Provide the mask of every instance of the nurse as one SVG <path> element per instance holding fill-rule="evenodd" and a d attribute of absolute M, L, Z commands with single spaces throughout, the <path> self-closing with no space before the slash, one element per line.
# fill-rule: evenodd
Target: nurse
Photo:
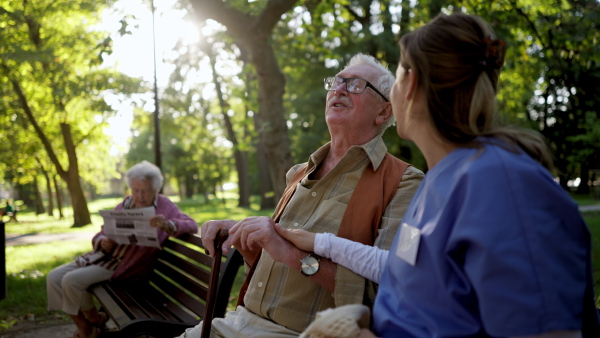
<path fill-rule="evenodd" d="M 424 155 L 429 170 L 406 213 L 393 245 L 388 253 L 342 241 L 330 234 L 307 237 L 301 232 L 277 230 L 297 245 L 314 244 L 314 251 L 327 257 L 337 255 L 354 269 L 379 280 L 380 285 L 373 311 L 375 335 L 383 337 L 457 337 L 480 336 L 509 337 L 600 337 L 593 293 L 590 235 L 576 205 L 550 175 L 551 157 L 543 139 L 539 135 L 527 130 L 499 126 L 496 120 L 496 96 L 500 69 L 504 62 L 506 44 L 496 37 L 487 23 L 476 15 L 456 14 L 439 16 L 426 25 L 400 39 L 401 57 L 390 99 L 400 136 L 415 143 Z M 362 266 L 366 257 L 376 258 Z M 373 336 L 366 329 L 360 336 Z"/>

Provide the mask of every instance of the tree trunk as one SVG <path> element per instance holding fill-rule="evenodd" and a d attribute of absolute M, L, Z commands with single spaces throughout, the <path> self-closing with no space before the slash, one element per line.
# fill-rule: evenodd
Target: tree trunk
<path fill-rule="evenodd" d="M 404 35 L 410 32 L 409 30 L 410 24 L 410 15 L 412 11 L 411 4 L 410 6 L 410 1 L 402 1 L 401 4 L 401 16 L 399 25 L 400 27 L 398 34 L 398 39 Z"/>
<path fill-rule="evenodd" d="M 68 176 L 65 182 L 67 185 L 67 189 L 71 198 L 71 200 L 73 211 L 74 223 L 71 227 L 81 227 L 91 223 L 91 220 L 87 205 L 86 199 L 83 191 L 80 179 L 78 176 Z"/>
<path fill-rule="evenodd" d="M 54 207 L 53 203 L 52 184 L 49 174 L 40 160 L 36 155 L 35 159 L 39 166 L 45 178 L 46 182 L 47 193 L 48 199 L 48 205 L 47 212 L 49 216 L 53 216 L 53 211 Z"/>
<path fill-rule="evenodd" d="M 258 169 L 259 177 L 259 191 L 261 198 L 260 209 L 263 210 L 275 208 L 276 202 L 274 196 L 272 182 L 270 178 L 269 166 L 268 165 L 263 144 L 260 141 L 257 145 L 256 153 Z"/>
<path fill-rule="evenodd" d="M 42 171 L 46 181 L 47 194 L 48 198 L 48 204 L 47 213 L 49 216 L 53 216 L 53 211 L 54 207 L 53 198 L 52 184 L 51 180 L 47 171 L 42 167 Z"/>
<path fill-rule="evenodd" d="M 284 13 L 293 8 L 298 0 L 269 0 L 261 12 L 255 16 L 246 13 L 229 7 L 222 0 L 192 0 L 191 3 L 195 13 L 201 21 L 211 18 L 219 22 L 227 27 L 227 32 L 237 41 L 245 44 L 251 55 L 251 62 L 255 67 L 258 78 L 259 90 L 258 101 L 259 109 L 258 116 L 260 129 L 258 131 L 264 143 L 276 200 L 280 198 L 285 188 L 285 174 L 293 164 L 290 149 L 290 144 L 284 112 L 283 99 L 285 84 L 285 79 L 279 67 L 273 48 L 269 42 L 273 29 Z"/>
<path fill-rule="evenodd" d="M 239 197 L 238 202 L 238 207 L 249 207 L 250 203 L 249 199 L 250 195 L 250 188 L 248 176 L 248 159 L 247 152 L 240 150 L 238 139 L 233 129 L 233 126 L 227 112 L 227 104 L 224 99 L 221 86 L 216 69 L 216 58 L 213 52 L 211 44 L 207 43 L 201 48 L 208 55 L 213 77 L 213 81 L 219 102 L 219 104 L 224 123 L 226 128 L 228 140 L 233 144 L 234 157 L 238 180 Z"/>
<path fill-rule="evenodd" d="M 33 181 L 34 194 L 35 198 L 35 210 L 36 216 L 45 212 L 45 208 L 44 207 L 43 202 L 37 181 L 37 176 Z"/>
<path fill-rule="evenodd" d="M 276 200 L 274 198 L 273 187 L 268 163 L 266 158 L 264 145 L 260 137 L 256 141 L 256 155 L 259 183 L 260 206 L 260 210 L 275 208 L 276 204 Z M 241 50 L 241 57 L 244 63 L 243 71 L 245 74 L 246 98 L 246 104 L 248 105 L 251 101 L 253 95 L 251 83 L 252 79 L 250 72 L 246 68 L 246 63 L 247 63 L 245 50 Z M 255 130 L 259 130 L 259 123 L 257 115 L 254 113 L 253 118 L 254 126 Z M 248 116 L 248 108 L 246 105 L 246 113 Z"/>
<path fill-rule="evenodd" d="M 22 200 L 25 206 L 33 208 L 35 204 L 35 200 L 33 192 L 31 191 L 32 185 L 28 184 L 25 184 L 25 185 L 17 183 L 15 186 L 15 190 L 17 193 L 18 197 L 15 196 L 15 201 L 17 198 Z"/>
<path fill-rule="evenodd" d="M 194 185 L 195 181 L 193 177 L 194 176 L 187 174 L 184 179 L 185 195 L 186 198 L 192 198 L 194 194 Z"/>
<path fill-rule="evenodd" d="M 581 163 L 580 174 L 580 184 L 577 189 L 577 193 L 580 194 L 589 194 L 590 192 L 590 184 L 589 186 L 590 179 L 589 166 L 587 162 L 583 162 Z"/>
<path fill-rule="evenodd" d="M 285 188 L 285 175 L 293 164 L 290 148 L 290 143 L 283 106 L 283 97 L 285 85 L 285 79 L 279 67 L 273 50 L 266 39 L 258 40 L 250 41 L 250 47 L 253 63 L 257 70 L 259 86 L 259 94 L 258 98 L 259 106 L 258 120 L 259 126 L 258 130 L 265 149 L 265 154 L 271 175 L 271 180 L 276 200 L 280 199 Z"/>
<path fill-rule="evenodd" d="M 64 172 L 65 175 L 64 179 L 67 184 L 67 188 L 70 194 L 72 203 L 74 222 L 73 227 L 81 227 L 91 223 L 91 218 L 80 179 L 78 163 L 75 146 L 73 142 L 69 124 L 65 123 L 61 123 L 60 125 L 65 147 L 69 160 L 69 164 L 68 171 Z"/>
<path fill-rule="evenodd" d="M 59 219 L 64 219 L 64 215 L 62 205 L 62 199 L 60 190 L 56 177 L 56 175 L 53 175 L 52 178 L 54 184 L 56 195 L 57 207 L 59 214 Z"/>
<path fill-rule="evenodd" d="M 61 131 L 63 138 L 66 153 L 69 161 L 68 169 L 66 172 L 60 163 L 51 143 L 36 120 L 25 95 L 18 81 L 14 79 L 11 79 L 13 87 L 25 114 L 43 144 L 46 151 L 58 174 L 65 182 L 71 197 L 73 210 L 74 222 L 73 227 L 81 227 L 91 223 L 91 218 L 83 190 L 79 178 L 78 164 L 75 146 L 73 142 L 69 124 L 62 122 L 60 124 Z"/>

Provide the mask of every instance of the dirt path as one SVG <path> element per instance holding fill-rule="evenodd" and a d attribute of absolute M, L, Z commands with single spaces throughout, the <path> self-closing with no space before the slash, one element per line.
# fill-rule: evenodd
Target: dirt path
<path fill-rule="evenodd" d="M 77 327 L 73 324 L 51 324 L 53 325 L 34 323 L 29 324 L 21 324 L 16 328 L 12 328 L 10 332 L 4 333 L 0 335 L 1 338 L 62 338 L 73 337 Z"/>
<path fill-rule="evenodd" d="M 56 241 L 79 240 L 88 240 L 91 242 L 92 237 L 97 233 L 83 232 L 74 232 L 70 233 L 63 233 L 51 234 L 37 233 L 14 235 L 16 234 L 6 234 L 6 246 L 13 246 L 46 243 Z"/>

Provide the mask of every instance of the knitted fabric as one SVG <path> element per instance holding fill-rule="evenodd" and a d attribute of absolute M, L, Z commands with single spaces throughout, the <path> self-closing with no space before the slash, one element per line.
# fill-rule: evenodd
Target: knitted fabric
<path fill-rule="evenodd" d="M 335 308 L 331 308 L 317 313 L 315 319 L 298 338 L 352 338 L 357 337 L 362 328 L 368 328 L 370 317 L 370 311 L 367 306 L 360 304 L 350 304 Z"/>

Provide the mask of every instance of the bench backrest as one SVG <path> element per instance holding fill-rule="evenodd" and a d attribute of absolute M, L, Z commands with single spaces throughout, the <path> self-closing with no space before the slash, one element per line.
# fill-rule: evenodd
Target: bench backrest
<path fill-rule="evenodd" d="M 201 238 L 197 235 L 186 234 L 178 238 L 170 238 L 164 243 L 163 248 L 155 265 L 155 269 L 150 279 L 150 284 L 163 294 L 172 299 L 180 306 L 182 311 L 192 313 L 201 318 L 204 316 L 211 277 L 211 270 L 213 259 L 205 253 L 201 242 Z M 225 313 L 229 299 L 229 294 L 239 267 L 243 264 L 243 257 L 233 248 L 222 260 L 218 282 L 218 288 L 216 292 L 214 317 L 223 317 Z"/>

